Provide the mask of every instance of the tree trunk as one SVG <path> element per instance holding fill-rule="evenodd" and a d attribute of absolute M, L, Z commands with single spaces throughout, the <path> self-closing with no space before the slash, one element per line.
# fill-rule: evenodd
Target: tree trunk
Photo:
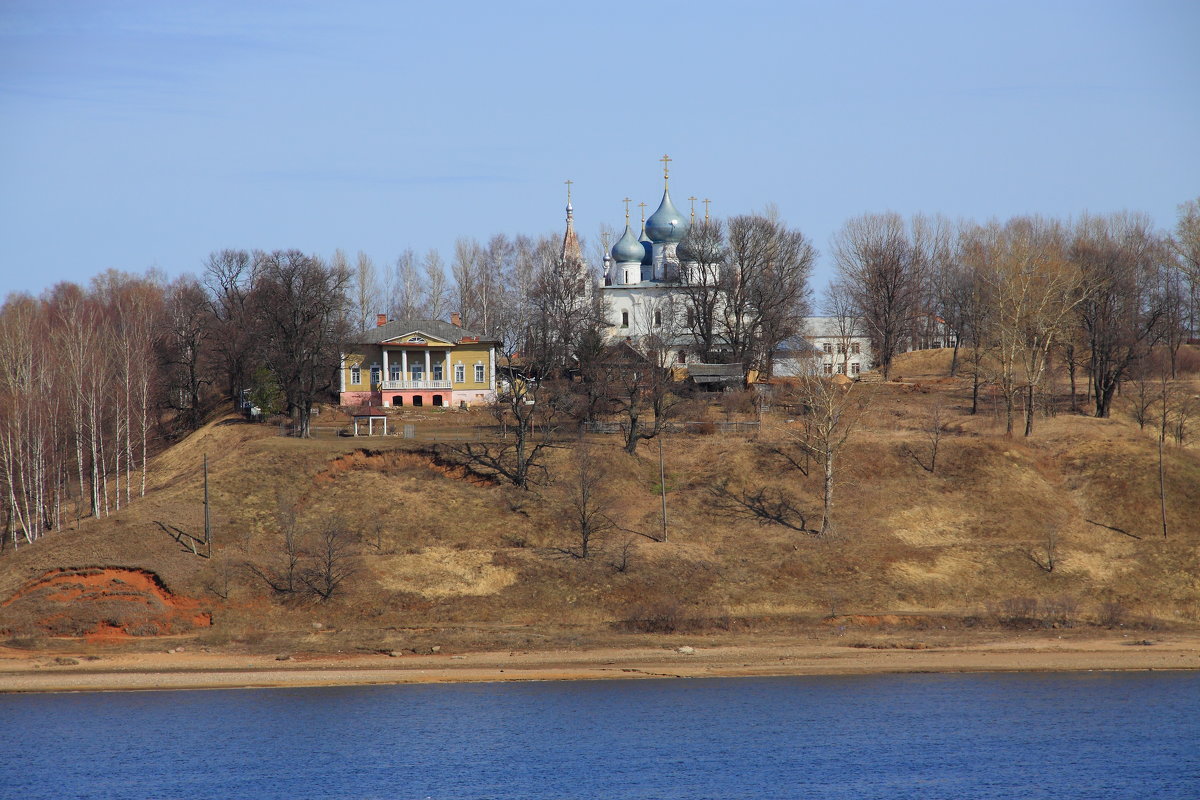
<path fill-rule="evenodd" d="M 1033 383 L 1027 387 L 1026 399 L 1024 436 L 1029 437 L 1032 433 L 1035 408 L 1034 406 L 1035 394 Z"/>
<path fill-rule="evenodd" d="M 832 525 L 831 518 L 833 506 L 834 478 L 834 451 L 832 447 L 826 445 L 824 456 L 823 506 L 823 514 L 820 535 L 826 535 L 831 529 Z"/>

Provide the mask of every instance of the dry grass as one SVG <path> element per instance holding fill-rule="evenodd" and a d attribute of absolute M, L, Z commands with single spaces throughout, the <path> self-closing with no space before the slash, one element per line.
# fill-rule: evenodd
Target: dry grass
<path fill-rule="evenodd" d="M 1038 417 L 1033 438 L 1005 438 L 997 414 L 968 415 L 969 383 L 946 377 L 949 352 L 908 353 L 896 365 L 905 383 L 857 387 L 874 397 L 838 474 L 836 535 L 825 540 L 717 513 L 708 490 L 717 481 L 780 488 L 815 518 L 819 511 L 820 477 L 788 467 L 769 451 L 790 423 L 768 415 L 759 437 L 671 435 L 665 442 L 669 521 L 667 542 L 651 541 L 661 527 L 657 447 L 652 441 L 630 458 L 613 436 L 590 439 L 593 464 L 604 473 L 609 514 L 617 524 L 587 561 L 564 554 L 573 540 L 565 499 L 573 466 L 570 446 L 550 451 L 550 481 L 529 492 L 479 479 L 432 456 L 426 446 L 398 439 L 300 441 L 275 437 L 273 428 L 217 421 L 157 457 L 147 496 L 106 520 L 88 521 L 0 558 L 0 598 L 8 598 L 22 583 L 57 566 L 117 566 L 154 572 L 172 592 L 199 600 L 214 616 L 206 642 L 271 647 L 283 636 L 306 648 L 370 646 L 434 636 L 474 645 L 591 641 L 636 628 L 639 619 L 687 631 L 768 630 L 810 625 L 825 615 L 937 614 L 956 619 L 1007 619 L 1002 608 L 1033 605 L 1042 620 L 1066 600 L 1080 623 L 1099 623 L 1119 606 L 1127 618 L 1196 623 L 1200 599 L 1200 516 L 1200 455 L 1194 447 L 1167 446 L 1168 538 L 1160 535 L 1155 441 L 1124 416 L 1103 420 L 1067 414 Z M 278 565 L 283 553 L 281 508 L 293 508 L 301 532 L 337 525 L 354 533 L 353 576 L 333 601 L 275 597 L 245 567 Z M 185 551 L 154 524 L 161 520 L 198 534 L 202 528 L 200 463 L 209 454 L 216 557 L 208 561 Z M 935 403 L 943 409 L 946 430 L 932 474 L 915 460 Z M 439 424 L 463 424 L 463 417 L 446 414 Z"/>

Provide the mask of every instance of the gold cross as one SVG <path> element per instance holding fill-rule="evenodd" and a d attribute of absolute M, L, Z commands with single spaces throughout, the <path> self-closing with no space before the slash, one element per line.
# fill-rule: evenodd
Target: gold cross
<path fill-rule="evenodd" d="M 629 206 L 630 201 L 631 203 L 631 198 L 627 197 L 623 199 L 625 206 L 625 213 L 626 223 L 628 226 L 629 220 L 629 213 L 630 215 Z"/>
<path fill-rule="evenodd" d="M 691 203 L 691 223 L 695 224 L 694 223 L 695 219 L 695 203 L 697 199 L 694 195 L 688 198 Z"/>
<path fill-rule="evenodd" d="M 568 201 L 569 205 L 571 201 L 571 186 L 573 183 L 573 181 L 569 179 L 564 182 L 567 187 Z"/>
<path fill-rule="evenodd" d="M 644 211 L 647 204 L 645 202 L 641 202 L 638 204 L 641 210 L 641 220 L 644 226 L 645 220 L 645 215 Z"/>
<path fill-rule="evenodd" d="M 664 155 L 660 160 L 664 165 L 664 180 L 665 182 L 669 180 L 669 164 L 672 160 L 668 155 L 664 154 Z"/>
<path fill-rule="evenodd" d="M 709 220 L 709 205 L 712 201 L 706 198 L 702 201 L 705 206 L 705 222 L 707 223 Z"/>

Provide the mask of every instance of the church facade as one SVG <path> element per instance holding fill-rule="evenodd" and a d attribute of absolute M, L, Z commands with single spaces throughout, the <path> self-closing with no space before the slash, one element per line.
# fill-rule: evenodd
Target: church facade
<path fill-rule="evenodd" d="M 687 283 L 689 269 L 678 248 L 695 222 L 680 212 L 672 201 L 669 190 L 669 157 L 664 156 L 664 190 L 659 206 L 648 219 L 643 216 L 640 234 L 636 236 L 631 228 L 627 197 L 625 226 L 621 237 L 605 256 L 603 280 L 601 290 L 607 312 L 609 337 L 639 343 L 652 335 L 672 352 L 671 361 L 680 365 L 692 360 L 687 315 Z"/>

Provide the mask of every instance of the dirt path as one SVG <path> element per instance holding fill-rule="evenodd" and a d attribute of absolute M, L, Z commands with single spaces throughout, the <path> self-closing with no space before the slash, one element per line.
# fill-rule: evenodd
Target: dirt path
<path fill-rule="evenodd" d="M 854 674 L 925 672 L 1148 670 L 1200 669 L 1200 634 L 1174 634 L 1150 640 L 1114 633 L 1094 638 L 1033 637 L 921 649 L 877 649 L 788 640 L 707 647 L 699 641 L 691 654 L 660 647 L 601 648 L 576 651 L 475 652 L 450 655 L 301 655 L 282 661 L 273 655 L 245 655 L 196 651 L 98 654 L 94 651 L 47 655 L 0 648 L 0 692 L 86 691 L 349 685 L 461 682 Z"/>

